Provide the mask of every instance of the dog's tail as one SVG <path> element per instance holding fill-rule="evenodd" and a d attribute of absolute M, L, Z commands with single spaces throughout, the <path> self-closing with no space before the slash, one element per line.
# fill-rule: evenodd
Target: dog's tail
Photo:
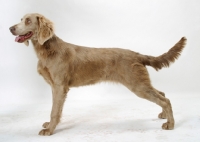
<path fill-rule="evenodd" d="M 181 52 L 185 46 L 187 39 L 184 37 L 182 37 L 180 41 L 173 46 L 168 52 L 161 55 L 157 57 L 150 56 L 146 55 L 141 55 L 139 59 L 142 64 L 146 65 L 151 66 L 156 70 L 158 71 L 160 69 L 164 67 L 169 67 L 170 63 L 173 63 L 179 56 Z"/>

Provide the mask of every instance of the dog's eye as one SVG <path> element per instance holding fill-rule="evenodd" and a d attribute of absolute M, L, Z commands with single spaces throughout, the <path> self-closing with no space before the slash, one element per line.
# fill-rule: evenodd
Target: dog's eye
<path fill-rule="evenodd" d="M 31 23 L 31 20 L 28 18 L 26 18 L 25 23 L 27 25 Z"/>

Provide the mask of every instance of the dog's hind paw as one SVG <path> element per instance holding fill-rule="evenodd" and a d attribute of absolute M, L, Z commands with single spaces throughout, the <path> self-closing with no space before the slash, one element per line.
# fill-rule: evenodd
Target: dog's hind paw
<path fill-rule="evenodd" d="M 48 128 L 49 124 L 49 122 L 45 122 L 42 126 L 44 128 Z"/>
<path fill-rule="evenodd" d="M 50 130 L 48 129 L 44 129 L 40 131 L 39 134 L 39 135 L 44 136 L 50 136 L 51 134 Z"/>
<path fill-rule="evenodd" d="M 158 116 L 158 118 L 162 119 L 166 119 L 167 117 L 165 112 L 161 112 Z"/>
<path fill-rule="evenodd" d="M 167 122 L 162 125 L 162 129 L 166 130 L 170 130 L 174 129 L 174 123 L 171 123 Z"/>

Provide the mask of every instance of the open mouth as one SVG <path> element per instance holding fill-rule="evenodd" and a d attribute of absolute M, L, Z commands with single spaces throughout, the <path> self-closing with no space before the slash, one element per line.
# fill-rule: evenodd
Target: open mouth
<path fill-rule="evenodd" d="M 15 38 L 15 41 L 21 43 L 30 38 L 31 38 L 31 37 L 33 34 L 33 32 L 28 32 L 28 33 L 24 35 L 20 35 Z"/>

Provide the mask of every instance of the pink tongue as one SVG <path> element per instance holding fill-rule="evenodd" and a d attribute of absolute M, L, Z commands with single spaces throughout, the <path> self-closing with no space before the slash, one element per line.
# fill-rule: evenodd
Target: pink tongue
<path fill-rule="evenodd" d="M 24 36 L 17 36 L 15 39 L 16 42 L 23 42 L 24 38 Z"/>

